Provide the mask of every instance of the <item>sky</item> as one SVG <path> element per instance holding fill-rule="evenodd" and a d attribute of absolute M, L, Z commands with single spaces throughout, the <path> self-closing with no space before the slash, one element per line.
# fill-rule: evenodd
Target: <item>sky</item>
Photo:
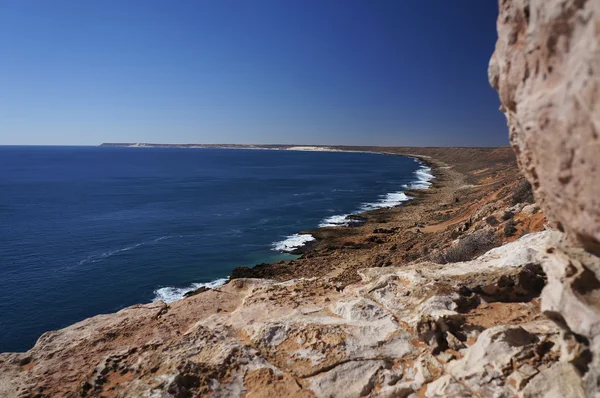
<path fill-rule="evenodd" d="M 497 0 L 251 0 L 84 0 L 4 0 L 0 2 L 0 145 L 95 145 L 106 142 L 377 145 L 444 146 L 495 146 L 508 144 L 506 122 L 499 110 L 499 99 L 487 82 L 487 67 L 496 39 Z"/>

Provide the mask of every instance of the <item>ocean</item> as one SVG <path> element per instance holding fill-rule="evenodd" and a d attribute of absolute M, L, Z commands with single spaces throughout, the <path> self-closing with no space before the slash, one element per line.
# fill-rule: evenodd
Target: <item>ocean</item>
<path fill-rule="evenodd" d="M 321 226 L 348 225 L 347 215 L 373 209 L 398 205 L 409 199 L 403 191 L 408 188 L 427 188 L 432 177 L 428 168 L 412 158 L 368 153 L 271 150 L 92 147 L 0 147 L 0 352 L 28 350 L 43 332 L 58 329 L 94 315 L 117 311 L 129 305 L 160 300 L 170 302 L 181 298 L 186 292 L 202 286 L 216 286 L 224 282 L 234 267 L 295 258 L 288 252 L 312 239 L 296 232 Z"/>

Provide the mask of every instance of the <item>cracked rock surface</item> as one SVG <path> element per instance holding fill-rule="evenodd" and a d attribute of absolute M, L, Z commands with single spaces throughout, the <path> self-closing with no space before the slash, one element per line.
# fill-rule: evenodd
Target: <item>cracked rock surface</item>
<path fill-rule="evenodd" d="M 536 198 L 547 216 L 567 236 L 554 239 L 542 264 L 549 281 L 542 294 L 542 311 L 564 329 L 566 347 L 573 339 L 582 342 L 584 352 L 572 351 L 570 362 L 573 366 L 558 364 L 533 379 L 526 396 L 543 396 L 534 392 L 535 387 L 557 380 L 564 381 L 552 391 L 553 396 L 564 396 L 576 392 L 569 388 L 573 380 L 583 377 L 586 394 L 591 397 L 600 397 L 600 258 L 600 164 L 600 0 L 501 0 L 497 27 L 499 38 L 489 66 L 489 81 L 498 92 L 508 122 L 511 143 L 516 153 L 520 169 L 532 184 Z"/>
<path fill-rule="evenodd" d="M 449 266 L 432 263 L 420 263 L 403 267 L 374 268 L 361 270 L 362 281 L 340 290 L 330 279 L 297 279 L 285 282 L 239 278 L 216 290 L 209 290 L 170 305 L 161 303 L 133 306 L 111 315 L 101 315 L 42 336 L 28 353 L 0 355 L 0 396 L 164 397 L 219 396 L 269 397 L 274 396 L 322 397 L 473 396 L 536 396 L 540 389 L 528 387 L 532 382 L 550 390 L 554 373 L 578 380 L 563 396 L 580 397 L 582 388 L 574 358 L 580 344 L 573 339 L 570 347 L 564 346 L 561 329 L 539 313 L 539 278 L 545 278 L 540 268 L 547 255 L 546 248 L 557 232 L 546 231 L 529 235 L 493 250 L 474 260 Z M 480 311 L 494 312 L 483 322 Z"/>

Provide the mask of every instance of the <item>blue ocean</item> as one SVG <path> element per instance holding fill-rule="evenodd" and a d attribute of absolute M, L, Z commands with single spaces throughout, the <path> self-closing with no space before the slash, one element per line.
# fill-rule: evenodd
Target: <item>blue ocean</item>
<path fill-rule="evenodd" d="M 60 328 L 94 315 L 116 311 L 132 304 L 163 300 L 168 302 L 181 298 L 185 292 L 204 285 L 214 286 L 224 282 L 234 267 L 294 258 L 289 252 L 312 238 L 297 232 L 319 226 L 348 224 L 346 215 L 372 209 L 397 205 L 409 199 L 402 191 L 409 187 L 426 187 L 431 177 L 427 168 L 412 158 L 365 153 L 270 150 L 96 147 L 0 147 L 0 352 L 28 350 L 43 332 Z"/>

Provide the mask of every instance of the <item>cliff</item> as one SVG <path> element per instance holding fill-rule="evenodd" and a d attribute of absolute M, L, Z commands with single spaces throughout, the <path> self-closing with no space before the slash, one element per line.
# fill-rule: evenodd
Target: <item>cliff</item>
<path fill-rule="evenodd" d="M 520 168 L 533 185 L 536 197 L 558 230 L 565 232 L 564 236 L 558 234 L 543 265 L 549 281 L 542 295 L 542 311 L 562 326 L 565 335 L 574 336 L 583 343 L 581 352 L 561 357 L 561 363 L 581 375 L 588 396 L 600 397 L 600 273 L 600 245 L 600 188 L 598 174 L 600 170 L 600 45 L 600 2 L 589 0 L 514 0 L 500 2 L 498 25 L 499 39 L 489 67 L 489 81 L 498 91 L 509 126 L 511 142 L 517 156 Z"/>
<path fill-rule="evenodd" d="M 431 189 L 410 192 L 415 198 L 404 206 L 365 213 L 365 223 L 356 227 L 326 228 L 313 231 L 320 241 L 300 259 L 236 271 L 231 282 L 215 290 L 206 290 L 169 305 L 160 302 L 130 307 L 115 314 L 99 315 L 61 330 L 45 333 L 28 353 L 0 354 L 0 396 L 132 396 L 182 397 L 195 396 L 384 396 L 499 396 L 512 395 L 535 396 L 537 390 L 582 393 L 578 370 L 563 366 L 559 360 L 563 352 L 574 353 L 582 347 L 575 337 L 564 341 L 560 327 L 540 313 L 540 293 L 547 279 L 542 269 L 548 245 L 558 232 L 544 231 L 545 216 L 531 200 L 526 185 L 518 177 L 515 159 L 509 148 L 421 148 L 386 148 L 385 152 L 415 155 L 429 162 L 437 177 Z M 553 383 L 556 373 L 570 379 L 569 385 Z"/>
<path fill-rule="evenodd" d="M 499 40 L 489 68 L 490 83 L 499 91 L 518 165 L 531 184 L 539 205 L 531 203 L 529 185 L 520 179 L 513 153 L 507 148 L 361 148 L 420 157 L 431 165 L 437 177 L 431 189 L 411 191 L 414 199 L 402 207 L 365 213 L 363 225 L 314 230 L 319 242 L 298 260 L 238 269 L 226 286 L 204 291 L 169 305 L 160 302 L 129 307 L 115 314 L 96 316 L 58 331 L 46 332 L 29 352 L 0 354 L 0 396 L 15 397 L 157 397 L 228 396 L 265 397 L 281 396 L 356 397 L 600 397 L 600 286 L 598 153 L 600 38 L 600 2 L 589 0 L 501 0 L 498 22 Z"/>

